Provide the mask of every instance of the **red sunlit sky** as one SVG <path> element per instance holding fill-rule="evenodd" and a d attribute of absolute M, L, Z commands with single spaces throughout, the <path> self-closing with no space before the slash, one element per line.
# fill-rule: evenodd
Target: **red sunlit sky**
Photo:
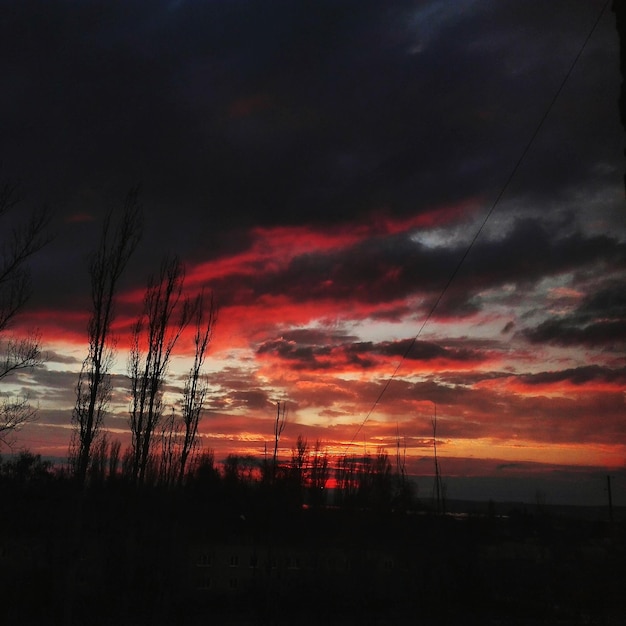
<path fill-rule="evenodd" d="M 56 458 L 66 456 L 77 372 L 86 353 L 89 286 L 86 265 L 107 210 L 121 206 L 127 190 L 140 183 L 145 232 L 120 294 L 114 404 L 105 424 L 127 444 L 127 392 L 125 344 L 140 309 L 144 285 L 165 252 L 177 252 L 186 263 L 188 294 L 210 288 L 220 309 L 207 369 L 212 391 L 202 425 L 203 444 L 221 458 L 231 451 L 260 455 L 271 440 L 276 400 L 288 403 L 288 424 L 280 445 L 287 456 L 299 433 L 335 452 L 374 453 L 382 445 L 394 456 L 399 437 L 424 496 L 432 486 L 432 415 L 437 406 L 439 455 L 450 496 L 532 500 L 538 490 L 550 501 L 604 502 L 606 474 L 614 475 L 618 503 L 626 503 L 626 294 L 626 231 L 624 133 L 618 117 L 619 45 L 614 15 L 603 1 L 403 1 L 241 2 L 5 2 L 0 30 L 2 176 L 22 180 L 24 210 L 46 202 L 55 209 L 55 240 L 32 262 L 34 295 L 12 332 L 38 327 L 48 359 L 44 367 L 3 381 L 3 393 L 27 391 L 39 408 L 39 420 L 20 431 L 17 444 Z M 170 370 L 167 401 L 175 408 L 190 355 L 189 338 L 182 338 Z M 487 216 L 488 220 L 446 291 L 442 293 Z M 508 185 L 509 178 L 536 129 L 540 129 Z M 550 103 L 582 48 L 581 53 L 552 108 Z"/>

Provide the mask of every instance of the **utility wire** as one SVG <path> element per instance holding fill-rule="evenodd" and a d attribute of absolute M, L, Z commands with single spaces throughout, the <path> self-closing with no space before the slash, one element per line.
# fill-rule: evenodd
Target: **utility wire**
<path fill-rule="evenodd" d="M 418 331 L 404 352 L 393 372 L 387 379 L 369 411 L 355 433 L 346 449 L 350 448 L 380 402 L 403 363 L 407 358 L 430 319 L 458 273 L 473 247 L 508 188 L 540 132 L 579 60 L 605 12 L 610 1 L 606 0 L 604 5 L 552 98 L 545 112 L 524 148 L 497 196 L 479 227 L 429 311 Z"/>

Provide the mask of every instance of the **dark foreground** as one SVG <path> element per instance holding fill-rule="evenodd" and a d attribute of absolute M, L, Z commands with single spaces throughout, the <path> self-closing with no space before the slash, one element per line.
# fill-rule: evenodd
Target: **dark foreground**
<path fill-rule="evenodd" d="M 604 511 L 582 519 L 552 511 L 487 505 L 467 516 L 437 515 L 423 509 L 405 511 L 299 507 L 273 492 L 213 492 L 205 485 L 173 492 L 155 489 L 138 491 L 123 483 L 77 492 L 71 484 L 50 482 L 19 487 L 2 484 L 0 508 L 0 625 L 97 625 L 303 624 L 626 624 L 626 525 L 623 511 L 617 511 L 612 523 Z"/>

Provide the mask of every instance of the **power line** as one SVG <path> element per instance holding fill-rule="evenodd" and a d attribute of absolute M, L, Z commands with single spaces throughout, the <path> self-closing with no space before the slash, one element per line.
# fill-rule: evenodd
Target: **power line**
<path fill-rule="evenodd" d="M 553 96 L 546 110 L 528 141 L 478 229 L 458 262 L 428 313 L 417 333 L 412 339 L 393 372 L 386 381 L 370 409 L 361 423 L 347 447 L 351 447 L 362 429 L 369 419 L 396 376 L 401 366 L 406 359 L 416 343 L 426 325 L 430 320 L 439 304 L 452 283 L 486 225 L 508 188 L 536 139 L 565 86 L 604 14 L 610 0 L 606 0 L 599 14 Z"/>

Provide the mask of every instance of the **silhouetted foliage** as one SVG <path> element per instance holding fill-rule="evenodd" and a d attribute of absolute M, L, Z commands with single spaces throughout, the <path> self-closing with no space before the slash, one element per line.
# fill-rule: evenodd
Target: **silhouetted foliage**
<path fill-rule="evenodd" d="M 91 285 L 91 314 L 88 326 L 88 354 L 82 365 L 76 388 L 76 402 L 72 417 L 73 430 L 70 445 L 70 464 L 79 483 L 83 484 L 92 463 L 92 446 L 96 443 L 112 392 L 111 381 L 109 371 L 114 359 L 114 338 L 110 335 L 116 312 L 115 307 L 119 282 L 126 267 L 139 242 L 142 226 L 142 217 L 137 198 L 137 190 L 132 190 L 127 196 L 120 221 L 115 230 L 112 224 L 112 214 L 107 215 L 104 222 L 99 244 L 89 263 L 89 273 Z M 103 478 L 104 470 L 98 473 L 89 472 L 92 476 Z"/>
<path fill-rule="evenodd" d="M 106 479 L 109 460 L 109 444 L 107 436 L 105 432 L 92 447 L 90 462 L 88 470 L 88 474 L 90 481 L 97 485 L 102 485 Z"/>
<path fill-rule="evenodd" d="M 132 437 L 132 477 L 137 483 L 154 482 L 159 469 L 154 467 L 153 439 L 161 420 L 164 408 L 162 399 L 163 387 L 173 349 L 182 332 L 192 318 L 194 311 L 193 303 L 183 297 L 183 290 L 185 273 L 183 265 L 176 256 L 163 260 L 158 278 L 150 278 L 144 299 L 144 312 L 135 325 L 128 369 L 131 382 L 131 404 L 129 421 Z M 147 474 L 151 474 L 150 482 Z"/>
<path fill-rule="evenodd" d="M 276 417 L 274 425 L 274 444 L 272 462 L 272 482 L 275 482 L 277 477 L 278 463 L 278 447 L 281 435 L 285 428 L 287 416 L 286 409 L 286 403 L 284 402 L 277 401 L 276 406 Z"/>
<path fill-rule="evenodd" d="M 212 296 L 207 301 L 201 293 L 192 305 L 195 313 L 194 354 L 193 363 L 186 377 L 182 394 L 180 415 L 172 406 L 171 413 L 162 419 L 160 426 L 160 451 L 158 477 L 159 483 L 164 485 L 183 484 L 192 454 L 199 452 L 198 429 L 201 420 L 208 387 L 206 379 L 202 374 L 202 370 L 213 333 L 216 320 L 216 311 Z"/>
<path fill-rule="evenodd" d="M 195 304 L 195 309 L 194 360 L 186 379 L 183 393 L 181 438 L 178 469 L 178 483 L 182 484 L 185 474 L 189 457 L 197 444 L 197 435 L 208 387 L 206 379 L 202 377 L 202 370 L 206 357 L 209 344 L 212 338 L 217 317 L 217 312 L 212 293 L 207 301 L 203 293 L 198 298 Z"/>
<path fill-rule="evenodd" d="M 202 487 L 209 489 L 213 489 L 220 483 L 220 474 L 218 469 L 215 464 L 215 458 L 213 450 L 206 450 L 196 457 L 189 472 L 189 481 L 192 485 Z"/>
<path fill-rule="evenodd" d="M 321 440 L 317 440 L 311 456 L 309 488 L 309 496 L 310 504 L 314 507 L 320 507 L 326 504 L 326 487 L 330 477 L 330 462 L 328 453 L 322 450 Z"/>
<path fill-rule="evenodd" d="M 292 450 L 290 463 L 285 472 L 285 480 L 289 498 L 292 505 L 299 507 L 303 504 L 304 500 L 306 486 L 309 478 L 309 450 L 307 441 L 302 435 L 298 435 L 296 445 Z"/>
<path fill-rule="evenodd" d="M 357 475 L 358 469 L 358 462 L 356 457 L 345 455 L 338 459 L 335 471 L 336 491 L 336 501 L 339 506 L 348 507 L 355 506 L 357 501 L 358 485 Z"/>
<path fill-rule="evenodd" d="M 51 480 L 53 477 L 52 469 L 53 465 L 50 461 L 43 460 L 40 454 L 34 454 L 27 450 L 22 450 L 15 457 L 3 462 L 0 466 L 2 476 L 10 480 L 22 485 L 30 483 L 34 483 Z"/>
<path fill-rule="evenodd" d="M 360 466 L 357 475 L 358 486 L 357 487 L 357 497 L 359 505 L 377 510 L 386 510 L 390 508 L 393 497 L 393 486 L 391 464 L 386 451 L 381 448 L 374 457 L 366 456 Z"/>
<path fill-rule="evenodd" d="M 260 463 L 258 459 L 251 455 L 245 455 L 229 454 L 226 458 L 223 465 L 223 476 L 225 484 L 235 487 L 243 485 L 249 486 L 258 481 L 260 477 Z"/>
<path fill-rule="evenodd" d="M 15 372 L 40 365 L 44 360 L 41 351 L 41 338 L 35 330 L 29 336 L 17 339 L 6 335 L 10 325 L 22 310 L 31 296 L 32 288 L 28 264 L 31 258 L 51 241 L 49 229 L 52 214 L 46 207 L 32 212 L 24 219 L 24 212 L 19 210 L 20 198 L 19 184 L 0 180 L 0 351 L 0 382 Z M 16 396 L 4 395 L 0 398 L 0 443 L 11 447 L 13 433 L 23 425 L 35 419 L 36 411 L 31 405 L 27 395 Z M 10 220 L 15 214 L 21 217 Z"/>
<path fill-rule="evenodd" d="M 121 443 L 119 439 L 115 439 L 110 445 L 108 461 L 108 476 L 109 480 L 113 480 L 117 478 L 120 464 L 120 457 Z"/>

